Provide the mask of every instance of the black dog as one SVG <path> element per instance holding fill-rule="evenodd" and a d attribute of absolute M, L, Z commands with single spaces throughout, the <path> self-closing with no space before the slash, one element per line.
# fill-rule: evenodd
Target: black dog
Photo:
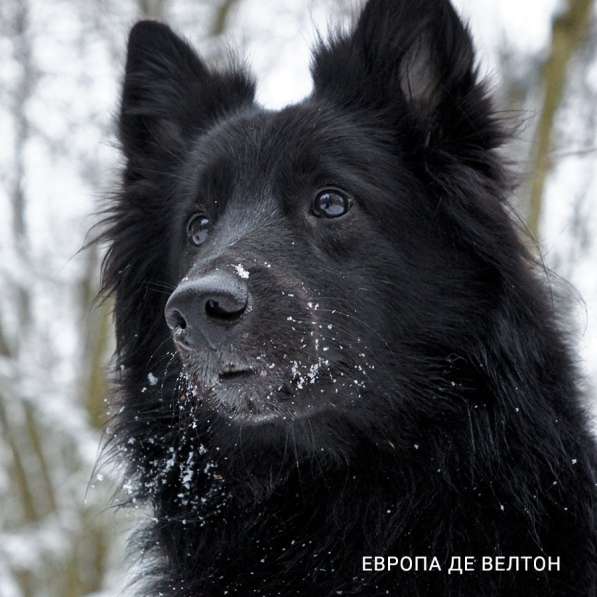
<path fill-rule="evenodd" d="M 447 0 L 369 0 L 353 31 L 320 44 L 313 57 L 314 92 L 301 103 L 273 113 L 255 104 L 253 81 L 239 66 L 222 73 L 210 70 L 189 46 L 164 25 L 141 21 L 130 34 L 119 127 L 126 165 L 121 189 L 107 218 L 109 250 L 104 265 L 104 289 L 116 297 L 119 409 L 112 446 L 125 454 L 136 483 L 131 497 L 152 507 L 154 518 L 144 537 L 145 553 L 152 554 L 142 594 L 199 596 L 248 595 L 452 597 L 589 597 L 597 594 L 597 544 L 595 524 L 595 447 L 582 406 L 573 359 L 554 311 L 553 300 L 514 227 L 508 209 L 509 176 L 498 152 L 505 138 L 485 86 L 478 79 L 470 36 Z"/>

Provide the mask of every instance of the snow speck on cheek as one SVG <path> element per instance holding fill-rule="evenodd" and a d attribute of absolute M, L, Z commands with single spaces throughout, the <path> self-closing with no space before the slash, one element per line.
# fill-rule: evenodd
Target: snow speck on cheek
<path fill-rule="evenodd" d="M 249 273 L 243 266 L 242 264 L 237 264 L 233 266 L 238 276 L 243 279 L 248 279 L 250 274 Z"/>

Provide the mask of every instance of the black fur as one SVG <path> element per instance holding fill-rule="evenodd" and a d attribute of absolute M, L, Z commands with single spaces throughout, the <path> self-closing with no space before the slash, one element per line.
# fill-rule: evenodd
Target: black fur
<path fill-rule="evenodd" d="M 238 65 L 225 72 L 211 72 L 190 47 L 164 25 L 142 21 L 131 31 L 119 126 L 126 165 L 120 190 L 107 218 L 104 292 L 115 294 L 117 411 L 111 450 L 127 459 L 132 500 L 150 505 L 154 514 L 144 536 L 146 562 L 142 594 L 191 596 L 254 595 L 461 597 L 589 597 L 597 595 L 597 544 L 595 524 L 595 446 L 582 405 L 577 373 L 548 288 L 515 229 L 507 205 L 510 177 L 498 152 L 505 138 L 484 84 L 478 80 L 471 38 L 447 0 L 369 0 L 352 32 L 318 44 L 313 59 L 314 92 L 301 103 L 273 113 L 254 103 L 254 82 Z M 182 279 L 241 265 L 247 272 L 253 308 L 229 347 L 179 356 L 163 318 L 164 303 Z M 245 407 L 275 416 L 266 422 L 244 418 L 204 381 L 227 359 L 260 361 L 264 375 L 238 391 Z M 562 571 L 447 574 L 451 556 L 560 556 Z M 444 571 L 369 573 L 361 570 L 362 555 L 436 556 Z M 309 207 L 319 188 L 340 187 L 354 199 L 350 213 L 336 220 L 315 219 Z M 186 243 L 185 224 L 193 212 L 207 213 L 212 223 L 209 240 L 198 249 Z"/>

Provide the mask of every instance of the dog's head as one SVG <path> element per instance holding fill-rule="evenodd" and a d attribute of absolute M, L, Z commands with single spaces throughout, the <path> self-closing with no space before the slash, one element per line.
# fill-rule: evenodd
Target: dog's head
<path fill-rule="evenodd" d="M 447 0 L 369 0 L 352 31 L 317 46 L 312 62 L 314 93 L 300 103 L 273 113 L 255 103 L 253 82 L 241 68 L 213 71 L 169 27 L 153 22 L 137 23 L 130 35 L 119 126 L 126 166 L 122 189 L 110 218 L 110 247 L 104 269 L 106 287 L 116 292 L 118 350 L 132 402 L 148 416 L 167 406 L 192 404 L 195 413 L 241 433 L 284 437 L 289 429 L 309 428 L 309 438 L 321 428 L 337 437 L 343 421 L 387 425 L 406 403 L 451 390 L 450 373 L 467 343 L 475 343 L 500 293 L 499 247 L 517 242 L 501 202 L 503 174 L 496 150 L 503 139 L 484 86 L 478 81 L 470 36 Z"/>

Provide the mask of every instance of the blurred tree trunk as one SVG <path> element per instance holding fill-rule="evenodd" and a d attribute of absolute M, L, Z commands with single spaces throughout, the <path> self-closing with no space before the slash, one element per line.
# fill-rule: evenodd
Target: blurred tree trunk
<path fill-rule="evenodd" d="M 536 239 L 539 235 L 539 228 L 546 182 L 552 166 L 550 155 L 553 145 L 553 134 L 558 110 L 562 102 L 565 91 L 569 64 L 575 53 L 584 40 L 591 19 L 593 0 L 568 0 L 566 10 L 554 20 L 552 28 L 552 38 L 550 54 L 544 68 L 543 79 L 544 94 L 542 108 L 534 145 L 534 154 L 532 162 L 532 177 L 530 189 L 530 208 L 528 227 Z"/>
<path fill-rule="evenodd" d="M 139 13 L 143 18 L 161 20 L 164 16 L 164 11 L 166 0 L 139 0 Z"/>
<path fill-rule="evenodd" d="M 235 6 L 238 2 L 238 0 L 223 0 L 216 12 L 216 14 L 210 34 L 213 38 L 222 35 L 226 29 L 229 16 Z"/>
<path fill-rule="evenodd" d="M 82 317 L 84 322 L 82 329 L 83 336 L 82 340 L 83 348 L 81 359 L 84 378 L 81 385 L 82 391 L 81 398 L 86 407 L 90 424 L 97 430 L 101 430 L 104 424 L 104 403 L 107 393 L 106 366 L 110 352 L 111 310 L 112 300 L 94 304 L 99 287 L 99 278 L 98 274 L 101 255 L 97 245 L 92 245 L 87 249 L 85 274 L 81 282 L 80 300 Z"/>
<path fill-rule="evenodd" d="M 10 189 L 13 243 L 22 275 L 18 277 L 12 290 L 15 294 L 17 326 L 12 338 L 7 338 L 2 334 L 2 357 L 12 362 L 13 377 L 18 378 L 21 361 L 21 349 L 28 340 L 32 328 L 31 299 L 26 279 L 30 271 L 26 208 L 25 178 L 26 174 L 26 149 L 30 136 L 30 124 L 25 109 L 36 85 L 36 77 L 30 35 L 30 7 L 26 0 L 12 4 L 12 23 L 8 33 L 20 70 L 11 93 L 11 113 L 14 125 L 13 165 L 11 175 L 12 183 Z M 15 389 L 19 387 L 10 380 L 7 386 L 0 389 L 0 425 L 11 456 L 11 478 L 15 481 L 14 491 L 21 507 L 12 523 L 14 528 L 35 526 L 55 504 L 50 472 L 40 439 L 40 433 L 35 414 L 20 392 L 16 395 Z M 31 570 L 15 570 L 15 576 L 25 597 L 33 595 L 37 587 Z"/>
<path fill-rule="evenodd" d="M 21 67 L 21 72 L 14 91 L 12 111 L 15 125 L 14 148 L 14 167 L 12 175 L 12 209 L 14 244 L 22 266 L 28 263 L 26 208 L 26 200 L 24 184 L 25 178 L 25 149 L 29 139 L 30 131 L 29 121 L 25 111 L 27 103 L 33 92 L 35 84 L 35 76 L 29 32 L 29 3 L 24 0 L 15 4 L 15 10 L 13 26 L 13 40 L 15 55 Z M 18 281 L 18 309 L 19 333 L 13 340 L 17 343 L 26 332 L 30 322 L 30 297 L 22 283 Z"/>

